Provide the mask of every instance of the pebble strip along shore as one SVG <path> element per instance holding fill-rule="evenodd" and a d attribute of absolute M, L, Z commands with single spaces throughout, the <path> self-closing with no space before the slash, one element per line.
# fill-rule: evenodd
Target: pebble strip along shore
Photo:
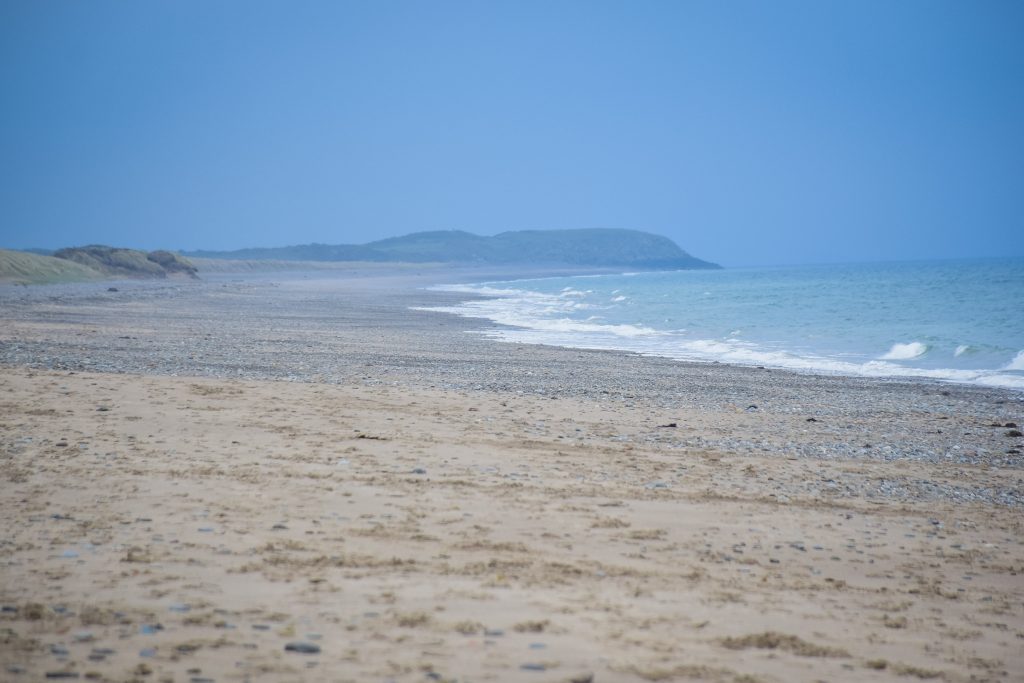
<path fill-rule="evenodd" d="M 828 460 L 857 459 L 922 462 L 985 468 L 992 472 L 983 485 L 958 485 L 921 478 L 896 482 L 858 478 L 809 480 L 796 490 L 778 490 L 777 496 L 807 495 L 977 502 L 1015 507 L 1024 505 L 1024 439 L 1013 435 L 1024 420 L 1024 393 L 928 381 L 818 376 L 761 368 L 679 362 L 624 353 L 500 343 L 473 333 L 492 323 L 411 309 L 463 300 L 466 296 L 423 289 L 435 275 L 418 283 L 416 277 L 306 280 L 298 276 L 242 280 L 228 275 L 201 282 L 130 282 L 0 288 L 0 307 L 6 330 L 0 334 L 0 364 L 37 369 L 352 384 L 388 384 L 590 400 L 651 411 L 652 417 L 670 419 L 675 411 L 714 411 L 737 416 L 712 433 L 655 425 L 643 433 L 621 435 L 621 442 L 656 443 L 667 449 L 710 449 L 742 455 Z M 538 435 L 554 427 L 538 424 Z"/>

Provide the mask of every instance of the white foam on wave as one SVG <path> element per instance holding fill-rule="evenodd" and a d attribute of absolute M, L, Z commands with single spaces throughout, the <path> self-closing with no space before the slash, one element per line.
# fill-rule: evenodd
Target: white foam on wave
<path fill-rule="evenodd" d="M 928 346 L 920 342 L 914 341 L 907 343 L 897 343 L 893 344 L 889 351 L 880 357 L 880 360 L 912 360 L 925 354 L 928 350 Z"/>
<path fill-rule="evenodd" d="M 567 317 L 571 313 L 592 308 L 590 304 L 580 301 L 590 293 L 567 287 L 557 294 L 547 294 L 530 290 L 512 289 L 502 289 L 486 286 L 455 285 L 432 287 L 436 290 L 473 293 L 490 297 L 485 299 L 464 302 L 454 307 L 428 307 L 415 309 L 449 313 L 469 317 L 480 317 L 502 325 L 550 333 L 573 335 L 588 334 L 625 338 L 660 335 L 665 333 L 640 324 L 613 324 L 599 322 L 599 318 L 593 315 L 582 321 Z"/>
<path fill-rule="evenodd" d="M 1024 371 L 1024 350 L 1020 351 L 1017 354 L 1004 369 L 1012 371 Z"/>
<path fill-rule="evenodd" d="M 954 354 L 955 357 L 959 357 L 970 350 L 971 347 L 968 345 L 960 345 L 956 347 Z"/>

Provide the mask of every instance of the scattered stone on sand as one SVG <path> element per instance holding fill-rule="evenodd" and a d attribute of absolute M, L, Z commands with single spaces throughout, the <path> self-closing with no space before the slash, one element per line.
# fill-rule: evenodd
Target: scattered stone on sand
<path fill-rule="evenodd" d="M 321 652 L 321 647 L 317 644 L 304 641 L 296 641 L 287 643 L 284 648 L 286 651 L 304 654 L 316 654 Z"/>

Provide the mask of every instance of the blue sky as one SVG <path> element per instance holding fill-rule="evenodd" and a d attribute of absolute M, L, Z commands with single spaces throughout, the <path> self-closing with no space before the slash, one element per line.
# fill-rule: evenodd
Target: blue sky
<path fill-rule="evenodd" d="M 699 257 L 731 265 L 1024 255 L 1024 3 L 962 0 L 575 2 L 255 2 L 5 1 L 0 6 L 0 246 L 20 248 L 102 243 L 143 248 L 217 249 L 309 243 L 354 243 L 426 229 L 460 229 L 485 234 L 517 229 L 614 227 L 665 234 Z"/>

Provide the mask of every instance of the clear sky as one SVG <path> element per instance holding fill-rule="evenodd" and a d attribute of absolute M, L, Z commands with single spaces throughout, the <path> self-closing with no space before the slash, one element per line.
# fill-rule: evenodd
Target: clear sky
<path fill-rule="evenodd" d="M 0 13 L 0 246 L 19 248 L 101 243 L 142 248 L 217 249 L 309 243 L 354 243 L 426 229 L 460 229 L 487 235 L 514 229 L 620 227 L 666 234 L 696 256 L 729 265 L 1024 255 L 1024 2 L 983 0 L 626 1 L 401 2 L 397 0 L 302 2 L 4 0 Z"/>

